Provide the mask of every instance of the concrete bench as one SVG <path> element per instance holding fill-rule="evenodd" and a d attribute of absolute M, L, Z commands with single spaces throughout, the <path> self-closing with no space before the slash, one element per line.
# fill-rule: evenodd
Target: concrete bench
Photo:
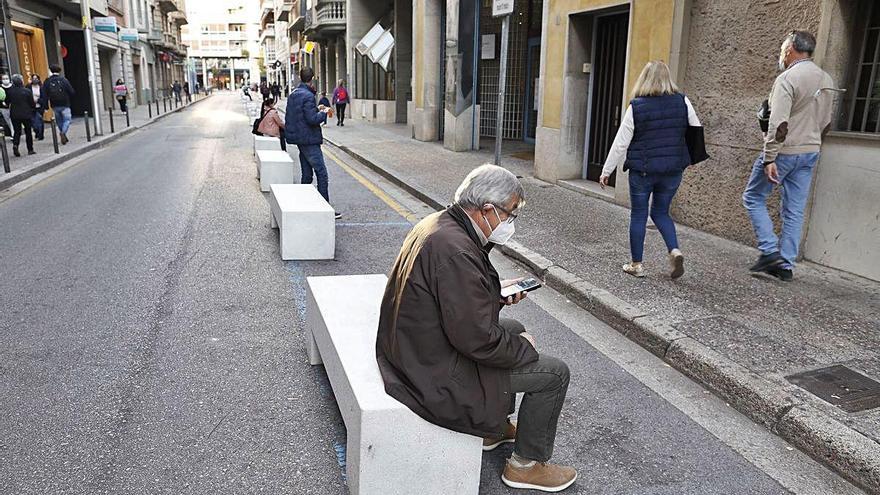
<path fill-rule="evenodd" d="M 281 258 L 285 260 L 318 260 L 333 259 L 335 255 L 335 227 L 334 210 L 312 185 L 288 184 L 272 184 L 269 198 L 271 227 L 279 229 Z"/>
<path fill-rule="evenodd" d="M 480 438 L 439 427 L 425 421 L 395 399 L 386 394 L 375 356 L 375 349 L 380 307 L 387 279 L 385 275 L 307 277 L 308 295 L 305 335 L 310 364 L 324 364 L 347 430 L 346 469 L 348 486 L 352 495 L 477 495 L 479 486 L 482 452 Z"/>
<path fill-rule="evenodd" d="M 253 138 L 253 154 L 256 155 L 256 152 L 260 150 L 265 150 L 269 151 L 276 150 L 281 151 L 280 137 L 262 136 L 252 134 Z"/>
<path fill-rule="evenodd" d="M 260 180 L 260 188 L 262 192 L 269 192 L 271 184 L 294 184 L 294 162 L 287 152 L 282 151 L 280 150 L 256 150 L 257 174 Z"/>

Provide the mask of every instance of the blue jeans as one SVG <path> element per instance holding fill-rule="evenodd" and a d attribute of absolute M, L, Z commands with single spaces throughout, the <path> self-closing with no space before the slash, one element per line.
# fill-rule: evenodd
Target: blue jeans
<path fill-rule="evenodd" d="M 630 234 L 630 244 L 632 261 L 641 262 L 643 258 L 644 242 L 650 201 L 650 216 L 660 232 L 669 251 L 678 248 L 678 243 L 675 225 L 669 214 L 670 204 L 680 185 L 682 178 L 682 172 L 667 175 L 645 174 L 635 171 L 629 171 L 629 178 L 631 209 Z"/>
<path fill-rule="evenodd" d="M 71 120 L 71 111 L 70 107 L 63 107 L 59 106 L 57 107 L 53 107 L 55 118 L 58 124 L 59 130 L 62 134 L 67 134 L 70 126 Z"/>
<path fill-rule="evenodd" d="M 781 213 L 782 225 L 781 237 L 776 236 L 773 223 L 768 212 L 766 202 L 774 187 L 764 173 L 763 154 L 754 162 L 750 178 L 743 196 L 743 204 L 748 212 L 758 243 L 758 248 L 762 254 L 770 254 L 778 251 L 785 260 L 781 268 L 793 269 L 796 260 L 800 243 L 804 212 L 810 190 L 813 171 L 819 157 L 819 153 L 803 153 L 805 154 L 778 155 L 776 161 L 779 179 L 783 188 Z"/>
<path fill-rule="evenodd" d="M 44 139 L 44 130 L 43 113 L 41 109 L 36 109 L 34 113 L 32 120 L 32 126 L 34 134 L 37 139 Z"/>
<path fill-rule="evenodd" d="M 301 167 L 301 184 L 311 184 L 313 180 L 313 175 L 317 177 L 317 187 L 319 192 L 329 204 L 328 180 L 328 176 L 321 147 L 320 145 L 297 145 Z"/>

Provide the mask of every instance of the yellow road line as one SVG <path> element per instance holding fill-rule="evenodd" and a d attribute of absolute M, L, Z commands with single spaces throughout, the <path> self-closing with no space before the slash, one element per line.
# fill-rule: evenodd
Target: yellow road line
<path fill-rule="evenodd" d="M 345 171 L 357 181 L 401 216 L 411 223 L 416 223 L 420 220 L 415 214 L 396 201 L 383 191 L 377 186 L 351 167 L 343 162 L 332 153 L 325 148 L 323 152 Z"/>

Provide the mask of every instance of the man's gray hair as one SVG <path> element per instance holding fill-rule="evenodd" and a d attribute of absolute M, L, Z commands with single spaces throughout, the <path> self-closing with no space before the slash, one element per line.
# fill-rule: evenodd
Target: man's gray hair
<path fill-rule="evenodd" d="M 470 172 L 460 185 L 455 194 L 455 202 L 465 209 L 480 209 L 487 204 L 505 207 L 513 197 L 517 198 L 516 208 L 522 207 L 525 198 L 523 187 L 516 175 L 501 167 L 489 164 L 484 164 Z"/>
<path fill-rule="evenodd" d="M 19 83 L 23 85 L 23 76 L 20 74 L 13 74 L 11 77 L 11 81 L 14 83 Z"/>
<path fill-rule="evenodd" d="M 794 30 L 789 33 L 783 43 L 787 43 L 796 51 L 802 53 L 806 53 L 811 56 L 813 55 L 816 45 L 816 39 L 811 33 L 806 31 Z"/>

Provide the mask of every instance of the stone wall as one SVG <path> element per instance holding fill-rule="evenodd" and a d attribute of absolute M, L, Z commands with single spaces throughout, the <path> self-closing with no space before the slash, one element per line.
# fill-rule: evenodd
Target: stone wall
<path fill-rule="evenodd" d="M 754 237 L 747 214 L 741 203 L 741 195 L 749 175 L 752 164 L 761 150 L 762 138 L 756 122 L 755 114 L 762 100 L 766 98 L 778 73 L 776 67 L 781 42 L 789 30 L 802 29 L 817 33 L 822 15 L 822 0 L 787 0 L 782 2 L 693 0 L 690 20 L 685 77 L 680 83 L 692 101 L 706 131 L 707 150 L 713 158 L 688 170 L 673 207 L 674 217 L 680 222 L 714 234 L 749 244 L 754 244 Z M 778 205 L 778 199 L 771 199 L 771 205 Z"/>

